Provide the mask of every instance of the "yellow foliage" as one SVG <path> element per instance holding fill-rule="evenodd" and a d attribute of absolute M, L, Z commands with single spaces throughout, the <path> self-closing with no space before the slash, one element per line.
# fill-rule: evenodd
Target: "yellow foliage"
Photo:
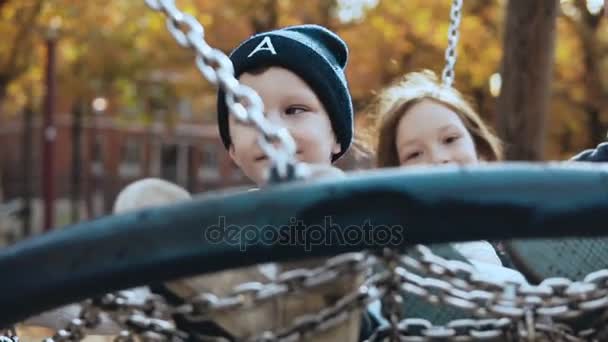
<path fill-rule="evenodd" d="M 171 109 L 182 98 L 188 98 L 202 120 L 213 119 L 215 89 L 204 80 L 194 65 L 194 56 L 192 52 L 177 45 L 167 30 L 165 18 L 147 8 L 143 0 L 115 1 L 49 0 L 25 37 L 29 45 L 18 57 L 30 64 L 23 74 L 12 79 L 8 96 L 2 107 L 5 112 L 17 112 L 26 101 L 29 88 L 37 96 L 32 102 L 40 103 L 43 92 L 42 84 L 45 55 L 42 33 L 53 17 L 63 18 L 59 44 L 59 66 L 62 102 L 68 103 L 76 97 L 104 95 L 116 97 L 112 102 L 132 112 L 148 115 L 150 99 L 156 97 L 156 102 Z M 273 10 L 270 4 L 276 4 L 275 27 L 309 22 L 328 25 L 345 39 L 351 52 L 347 73 L 354 98 L 359 110 L 372 99 L 374 93 L 405 73 L 425 68 L 441 72 L 445 63 L 444 53 L 447 43 L 450 1 L 406 0 L 379 1 L 375 7 L 367 9 L 359 20 L 342 23 L 334 16 L 336 12 L 326 0 L 297 1 L 293 0 L 262 1 L 246 0 L 180 0 L 177 5 L 196 17 L 205 27 L 205 38 L 212 46 L 228 52 L 242 40 L 252 34 L 254 19 L 267 18 Z M 488 81 L 490 76 L 501 70 L 504 1 L 465 2 L 459 40 L 456 83 L 462 92 L 468 95 L 477 94 L 475 106 L 484 110 L 489 117 L 494 117 L 495 99 L 489 94 Z M 548 151 L 562 154 L 556 138 L 574 130 L 584 137 L 587 127 L 583 105 L 587 99 L 584 53 L 579 34 L 571 20 L 558 19 L 553 87 L 555 93 L 550 110 Z M 0 35 L 6 43 L 0 45 L 0 73 L 9 71 L 5 66 L 11 51 L 12 41 L 19 29 L 15 14 L 40 0 L 23 1 L 11 0 L 0 12 Z M 597 31 L 598 50 L 603 59 L 597 62 L 604 93 L 608 82 L 608 38 L 605 19 Z"/>

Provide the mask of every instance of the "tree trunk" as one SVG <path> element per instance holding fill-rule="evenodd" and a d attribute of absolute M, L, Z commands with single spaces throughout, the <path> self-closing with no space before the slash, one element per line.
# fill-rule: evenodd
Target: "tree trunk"
<path fill-rule="evenodd" d="M 586 1 L 580 0 L 575 3 L 581 14 L 581 17 L 572 21 L 581 41 L 582 45 L 583 62 L 584 70 L 585 101 L 584 109 L 587 116 L 588 136 L 589 137 L 588 146 L 595 146 L 605 140 L 605 134 L 606 127 L 602 120 L 602 108 L 604 108 L 604 100 L 605 96 L 601 79 L 600 65 L 604 56 L 599 47 L 600 43 L 597 38 L 600 21 L 600 17 L 591 14 L 586 8 Z"/>
<path fill-rule="evenodd" d="M 603 123 L 601 119 L 601 112 L 597 105 L 591 103 L 587 106 L 585 106 L 585 111 L 587 115 L 588 119 L 587 123 L 588 127 L 588 132 L 590 139 L 590 146 L 592 147 L 604 141 L 606 136 L 606 131 Z"/>
<path fill-rule="evenodd" d="M 0 121 L 4 114 L 3 111 L 3 105 L 6 98 L 7 92 L 8 82 L 4 82 L 0 76 Z"/>
<path fill-rule="evenodd" d="M 554 60 L 555 33 L 556 17 L 559 7 L 559 0 L 541 0 L 537 1 L 521 0 L 510 0 L 508 4 L 508 8 L 504 41 L 504 54 L 502 64 L 503 87 L 497 103 L 499 119 L 498 124 L 498 131 L 505 144 L 506 160 L 523 160 L 534 161 L 543 159 L 546 113 L 549 103 L 551 76 Z"/>

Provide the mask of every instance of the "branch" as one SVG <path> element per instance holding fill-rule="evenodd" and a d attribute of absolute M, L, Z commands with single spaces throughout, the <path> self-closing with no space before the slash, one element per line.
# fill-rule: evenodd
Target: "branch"
<path fill-rule="evenodd" d="M 3 8 L 4 6 L 5 5 L 10 1 L 8 0 L 0 0 L 0 13 Z"/>
<path fill-rule="evenodd" d="M 2 72 L 8 75 L 10 80 L 15 77 L 21 72 L 17 66 L 17 61 L 21 53 L 25 50 L 24 47 L 27 43 L 27 37 L 33 25 L 41 11 L 44 0 L 38 0 L 35 4 L 29 16 L 25 20 L 23 24 L 19 26 L 18 32 L 15 36 L 10 55 Z M 1 1 L 9 1 L 7 0 L 0 0 Z"/>
<path fill-rule="evenodd" d="M 575 5 L 578 10 L 581 14 L 582 20 L 583 18 L 584 23 L 588 24 L 588 26 L 591 30 L 596 31 L 599 25 L 601 16 L 599 15 L 592 15 L 587 9 L 586 0 L 576 0 Z"/>
<path fill-rule="evenodd" d="M 483 27 L 498 36 L 498 31 L 499 27 L 498 27 L 497 23 L 487 17 L 484 12 L 490 8 L 498 6 L 494 3 L 489 1 L 481 1 L 479 2 L 469 2 L 468 4 L 471 6 L 467 13 L 476 16 L 480 20 L 483 25 Z"/>
<path fill-rule="evenodd" d="M 252 14 L 250 18 L 250 23 L 254 33 L 258 33 L 267 31 L 276 28 L 278 24 L 279 15 L 278 10 L 278 0 L 266 0 L 261 2 L 261 4 L 257 3 L 253 9 Z"/>

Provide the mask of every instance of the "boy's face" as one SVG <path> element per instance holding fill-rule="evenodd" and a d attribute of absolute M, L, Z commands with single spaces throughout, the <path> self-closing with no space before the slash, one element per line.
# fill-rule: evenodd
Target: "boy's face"
<path fill-rule="evenodd" d="M 278 67 L 271 67 L 262 72 L 254 74 L 244 73 L 238 81 L 243 84 L 252 88 L 259 94 L 264 103 L 265 117 L 271 122 L 288 130 L 296 142 L 298 160 L 313 164 L 331 164 L 332 155 L 340 152 L 340 146 L 337 142 L 328 115 L 319 99 L 313 91 L 304 81 L 291 71 Z M 230 114 L 229 121 L 229 127 L 232 144 L 229 150 L 230 156 L 246 175 L 259 186 L 266 181 L 266 173 L 271 164 L 257 144 L 258 132 L 255 128 L 240 123 Z"/>

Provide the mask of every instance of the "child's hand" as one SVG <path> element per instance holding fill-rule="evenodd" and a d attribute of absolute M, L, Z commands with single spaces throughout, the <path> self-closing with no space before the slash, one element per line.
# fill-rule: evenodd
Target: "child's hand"
<path fill-rule="evenodd" d="M 330 179 L 335 178 L 342 178 L 346 177 L 345 172 L 331 165 L 319 164 L 314 164 L 302 163 L 298 165 L 300 166 L 299 174 L 303 175 L 306 180 Z"/>

